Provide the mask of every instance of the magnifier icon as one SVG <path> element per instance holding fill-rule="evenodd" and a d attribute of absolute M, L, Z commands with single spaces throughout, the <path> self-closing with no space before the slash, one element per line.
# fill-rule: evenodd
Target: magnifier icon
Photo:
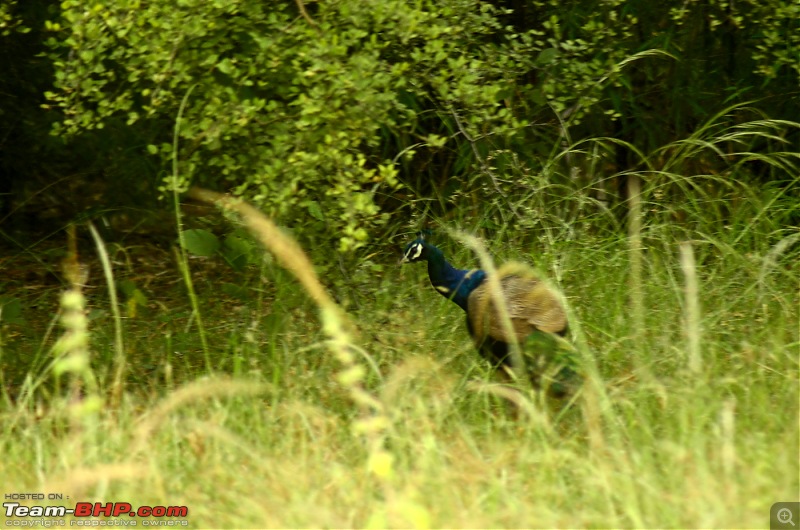
<path fill-rule="evenodd" d="M 784 524 L 788 523 L 795 527 L 795 523 L 793 521 L 793 515 L 791 511 L 787 508 L 783 508 L 777 511 L 777 518 L 780 523 Z"/>

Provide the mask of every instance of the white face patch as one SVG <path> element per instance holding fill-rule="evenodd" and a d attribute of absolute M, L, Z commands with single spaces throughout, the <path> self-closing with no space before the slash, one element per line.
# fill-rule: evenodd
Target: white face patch
<path fill-rule="evenodd" d="M 420 257 L 422 253 L 423 249 L 423 245 L 420 243 L 415 243 L 410 246 L 404 257 L 405 261 L 413 261 Z"/>

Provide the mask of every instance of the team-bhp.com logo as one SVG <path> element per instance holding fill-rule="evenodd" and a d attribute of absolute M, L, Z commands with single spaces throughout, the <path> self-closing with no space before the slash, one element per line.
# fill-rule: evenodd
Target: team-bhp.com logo
<path fill-rule="evenodd" d="M 24 506 L 17 502 L 4 502 L 3 506 L 6 519 L 6 526 L 34 526 L 26 523 L 24 518 L 62 518 L 70 515 L 76 518 L 103 517 L 119 518 L 123 516 L 145 518 L 155 518 L 141 521 L 143 526 L 164 526 L 189 525 L 187 520 L 175 521 L 170 518 L 184 518 L 188 516 L 188 506 L 140 506 L 134 509 L 130 503 L 120 502 L 97 503 L 77 502 L 75 508 L 68 508 L 61 506 Z M 96 521 L 82 520 L 70 520 L 70 526 L 97 526 Z M 63 526 L 67 523 L 62 520 L 56 525 Z"/>

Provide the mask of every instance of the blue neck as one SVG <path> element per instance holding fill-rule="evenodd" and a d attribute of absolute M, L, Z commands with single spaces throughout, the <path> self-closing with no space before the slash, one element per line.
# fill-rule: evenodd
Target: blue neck
<path fill-rule="evenodd" d="M 431 245 L 426 245 L 428 251 L 427 258 L 429 279 L 438 292 L 458 305 L 467 312 L 467 302 L 469 295 L 485 278 L 485 273 L 481 270 L 467 270 L 457 269 L 445 260 L 442 251 Z"/>

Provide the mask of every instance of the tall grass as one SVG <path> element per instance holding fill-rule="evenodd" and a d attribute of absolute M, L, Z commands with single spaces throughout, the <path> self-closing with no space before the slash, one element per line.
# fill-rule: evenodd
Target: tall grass
<path fill-rule="evenodd" d="M 205 361 L 178 363 L 172 338 L 156 334 L 131 337 L 133 323 L 126 323 L 127 343 L 139 340 L 138 348 L 170 352 L 171 357 L 159 359 L 181 383 L 169 376 L 149 385 L 128 385 L 120 400 L 91 410 L 92 428 L 64 421 L 69 413 L 49 398 L 42 382 L 26 396 L 14 396 L 0 414 L 1 475 L 8 492 L 64 493 L 68 507 L 79 501 L 189 506 L 189 525 L 199 528 L 330 527 L 614 527 L 749 528 L 766 526 L 772 502 L 800 499 L 799 432 L 800 279 L 797 232 L 781 223 L 785 204 L 753 187 L 737 185 L 751 199 L 721 223 L 707 207 L 714 193 L 686 193 L 683 206 L 695 216 L 682 222 L 658 211 L 657 184 L 644 179 L 639 246 L 622 232 L 582 230 L 571 235 L 564 218 L 541 216 L 538 222 L 547 244 L 533 250 L 510 224 L 489 246 L 498 259 L 528 259 L 549 273 L 566 296 L 591 358 L 584 364 L 591 378 L 575 403 L 563 410 L 543 409 L 548 421 L 510 415 L 501 393 L 480 391 L 495 382 L 467 336 L 462 313 L 430 288 L 421 268 L 386 268 L 364 282 L 373 299 L 345 315 L 323 288 L 306 256 L 289 238 L 241 204 L 222 199 L 262 236 L 265 245 L 301 283 L 269 267 L 267 278 L 278 282 L 269 308 L 253 312 L 259 326 L 223 327 L 235 316 L 220 304 L 213 282 L 195 283 L 208 334 L 209 375 Z M 113 394 L 114 374 L 104 372 L 96 360 L 107 358 L 100 328 L 90 341 L 99 396 Z M 463 266 L 477 264 L 469 250 L 452 243 L 452 261 Z M 632 259 L 640 262 L 633 306 L 630 290 Z M 126 350 L 128 371 L 137 373 L 136 357 Z M 670 172 L 676 184 L 694 190 L 697 182 L 681 182 Z"/>

